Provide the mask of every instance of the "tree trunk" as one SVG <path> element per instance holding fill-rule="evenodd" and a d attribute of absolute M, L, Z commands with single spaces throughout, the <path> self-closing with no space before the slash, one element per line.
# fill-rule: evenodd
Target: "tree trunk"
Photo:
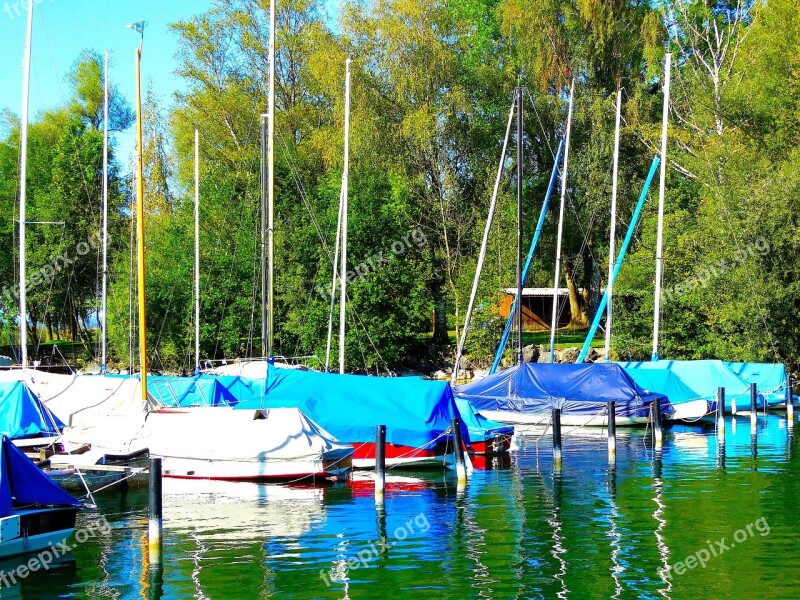
<path fill-rule="evenodd" d="M 569 298 L 570 306 L 570 327 L 580 328 L 588 325 L 585 321 L 584 316 L 585 312 L 583 309 L 583 299 L 579 291 L 575 275 L 576 270 L 574 264 L 571 260 L 565 260 L 565 276 Z"/>
<path fill-rule="evenodd" d="M 599 302 L 600 273 L 590 247 L 587 245 L 583 253 L 583 263 L 584 267 L 583 278 L 583 289 L 581 293 L 582 300 L 581 309 L 581 318 L 584 326 L 588 326 L 593 317 Z"/>

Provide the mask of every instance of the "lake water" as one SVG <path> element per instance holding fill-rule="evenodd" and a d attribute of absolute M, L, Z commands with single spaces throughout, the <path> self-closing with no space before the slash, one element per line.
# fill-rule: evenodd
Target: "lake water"
<path fill-rule="evenodd" d="M 147 491 L 134 489 L 98 495 L 99 513 L 82 513 L 79 524 L 92 533 L 82 544 L 72 537 L 73 550 L 57 566 L 0 590 L 1 599 L 100 598 L 638 598 L 800 598 L 800 474 L 797 439 L 787 429 L 785 415 L 759 416 L 755 443 L 747 417 L 727 422 L 724 465 L 720 458 L 714 426 L 676 426 L 667 430 L 660 459 L 646 431 L 620 431 L 616 469 L 609 469 L 604 430 L 565 430 L 562 473 L 553 471 L 550 437 L 527 434 L 506 469 L 476 470 L 465 489 L 459 491 L 452 475 L 390 471 L 384 509 L 376 509 L 372 481 L 363 474 L 351 483 L 321 488 L 165 480 L 163 567 L 150 568 L 147 561 Z M 14 565 L 6 561 L 0 565 L 7 573 Z"/>

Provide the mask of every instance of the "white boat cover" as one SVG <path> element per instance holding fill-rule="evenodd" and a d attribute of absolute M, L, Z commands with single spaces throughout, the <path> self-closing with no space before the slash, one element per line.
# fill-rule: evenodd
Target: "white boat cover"
<path fill-rule="evenodd" d="M 201 460 L 252 462 L 308 460 L 321 457 L 334 451 L 349 452 L 352 447 L 340 443 L 296 409 L 274 409 L 255 411 L 236 411 L 223 407 L 203 407 L 184 410 L 130 414 L 97 415 L 93 422 L 86 418 L 81 420 L 81 425 L 69 427 L 61 438 L 64 443 L 71 445 L 90 443 L 93 449 L 101 449 L 114 454 L 127 454 L 146 448 L 155 456 Z"/>
<path fill-rule="evenodd" d="M 338 458 L 352 452 L 352 447 L 339 441 L 295 408 L 255 410 L 235 410 L 225 407 L 202 407 L 149 413 L 142 404 L 140 382 L 136 378 L 113 376 L 51 374 L 33 370 L 11 372 L 4 378 L 23 380 L 36 392 L 47 407 L 67 425 L 61 440 L 68 445 L 91 444 L 93 449 L 115 454 L 127 454 L 148 448 L 153 456 L 206 460 L 252 462 L 309 460 L 331 453 Z"/>

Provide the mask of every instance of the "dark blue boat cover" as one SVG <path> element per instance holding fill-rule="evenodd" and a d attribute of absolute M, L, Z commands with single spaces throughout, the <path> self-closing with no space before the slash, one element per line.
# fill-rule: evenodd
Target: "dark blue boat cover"
<path fill-rule="evenodd" d="M 8 516 L 14 508 L 28 508 L 36 506 L 82 506 L 80 502 L 59 487 L 16 447 L 7 436 L 3 435 L 0 444 L 0 517 Z"/>
<path fill-rule="evenodd" d="M 377 425 L 387 425 L 387 443 L 412 447 L 427 447 L 450 427 L 452 418 L 458 415 L 449 383 L 425 380 L 417 377 L 390 378 L 354 375 L 345 375 L 269 367 L 266 395 L 261 399 L 238 403 L 236 409 L 254 409 L 276 407 L 295 407 L 340 441 L 355 444 L 375 441 Z M 464 440 L 469 439 L 466 427 L 462 426 Z"/>
<path fill-rule="evenodd" d="M 674 411 L 662 394 L 644 392 L 620 366 L 612 363 L 569 364 L 565 363 L 523 363 L 457 388 L 456 395 L 467 400 L 479 410 L 497 410 L 532 413 L 544 413 L 559 407 L 564 414 L 595 414 L 611 400 L 616 401 L 616 415 L 621 416 L 647 416 L 649 404 L 658 398 L 661 402 L 663 415 Z"/>
<path fill-rule="evenodd" d="M 0 382 L 0 435 L 4 435 L 14 439 L 43 436 L 58 435 L 65 425 L 46 409 L 38 397 L 21 381 L 10 381 L 8 382 Z"/>

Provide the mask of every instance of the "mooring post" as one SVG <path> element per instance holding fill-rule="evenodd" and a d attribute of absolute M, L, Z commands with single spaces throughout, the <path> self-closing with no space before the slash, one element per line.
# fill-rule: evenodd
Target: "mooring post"
<path fill-rule="evenodd" d="M 555 407 L 552 411 L 552 426 L 553 448 L 554 468 L 560 470 L 562 466 L 562 447 L 561 424 L 561 410 Z"/>
<path fill-rule="evenodd" d="M 656 447 L 658 448 L 662 447 L 663 439 L 662 421 L 660 399 L 657 399 L 652 402 L 652 413 L 653 427 Z"/>
<path fill-rule="evenodd" d="M 757 421 L 757 402 L 758 396 L 756 383 L 750 383 L 750 413 L 751 429 L 755 429 Z"/>
<path fill-rule="evenodd" d="M 467 471 L 461 433 L 461 422 L 458 417 L 454 417 L 451 422 L 457 476 L 459 484 L 462 485 L 466 483 L 467 475 Z"/>
<path fill-rule="evenodd" d="M 736 416 L 738 412 L 737 402 L 735 396 L 733 396 L 731 400 L 731 414 L 732 416 Z M 736 420 L 732 420 L 732 425 L 735 421 Z"/>
<path fill-rule="evenodd" d="M 162 538 L 163 519 L 162 516 L 162 458 L 150 458 L 149 468 L 149 560 L 151 565 L 160 564 L 161 560 Z"/>
<path fill-rule="evenodd" d="M 725 387 L 719 387 L 717 393 L 717 415 L 718 435 L 721 440 L 724 440 L 725 434 L 725 422 L 724 418 L 725 396 Z"/>
<path fill-rule="evenodd" d="M 794 422 L 794 415 L 793 392 L 793 381 L 790 373 L 787 378 L 787 390 L 786 407 L 788 426 L 793 428 Z"/>
<path fill-rule="evenodd" d="M 493 438 L 492 447 L 492 452 L 497 455 L 504 453 L 503 442 L 503 436 L 500 434 L 494 434 Z"/>
<path fill-rule="evenodd" d="M 608 441 L 608 446 L 609 462 L 614 463 L 616 458 L 616 433 L 615 410 L 615 401 L 611 400 L 607 404 Z"/>
<path fill-rule="evenodd" d="M 384 497 L 385 483 L 385 456 L 386 434 L 386 425 L 377 425 L 375 452 L 375 496 L 376 502 L 382 502 Z"/>

